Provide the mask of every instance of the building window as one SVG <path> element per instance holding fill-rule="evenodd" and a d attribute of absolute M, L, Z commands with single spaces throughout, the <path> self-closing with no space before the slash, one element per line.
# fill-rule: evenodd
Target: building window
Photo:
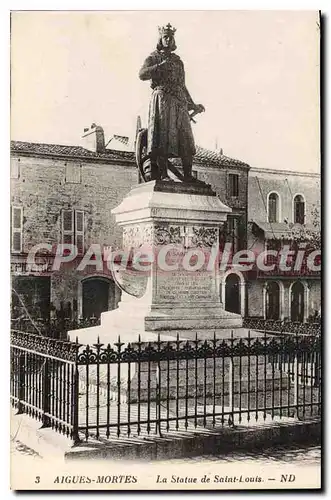
<path fill-rule="evenodd" d="M 81 183 L 81 165 L 74 164 L 70 163 L 65 164 L 65 182 L 68 183 Z"/>
<path fill-rule="evenodd" d="M 268 197 L 268 222 L 272 223 L 277 222 L 279 222 L 278 213 L 279 215 L 279 197 L 277 193 L 270 193 Z"/>
<path fill-rule="evenodd" d="M 73 244 L 77 246 L 78 255 L 84 253 L 84 212 L 80 210 L 62 210 L 62 242 L 65 244 Z"/>
<path fill-rule="evenodd" d="M 231 197 L 238 197 L 239 195 L 239 175 L 237 174 L 229 174 L 229 193 Z"/>
<path fill-rule="evenodd" d="M 302 195 L 296 195 L 294 199 L 294 223 L 303 224 L 305 223 L 305 204 L 304 199 Z"/>
<path fill-rule="evenodd" d="M 12 159 L 11 162 L 11 178 L 14 179 L 19 179 L 20 175 L 20 159 Z"/>
<path fill-rule="evenodd" d="M 18 253 L 22 252 L 23 240 L 22 234 L 23 228 L 23 209 L 20 207 L 13 206 L 11 212 L 12 219 L 11 222 L 11 246 L 12 252 Z"/>

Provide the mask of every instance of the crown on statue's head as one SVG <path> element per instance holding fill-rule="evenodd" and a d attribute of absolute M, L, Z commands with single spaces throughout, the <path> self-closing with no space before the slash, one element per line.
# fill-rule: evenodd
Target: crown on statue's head
<path fill-rule="evenodd" d="M 160 36 L 166 35 L 170 35 L 174 36 L 176 31 L 176 27 L 175 29 L 169 22 L 166 26 L 158 27 L 159 32 Z"/>

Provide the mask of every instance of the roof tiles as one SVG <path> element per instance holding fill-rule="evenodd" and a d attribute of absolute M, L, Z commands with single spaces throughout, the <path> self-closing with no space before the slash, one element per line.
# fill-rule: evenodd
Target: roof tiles
<path fill-rule="evenodd" d="M 73 158 L 90 160 L 111 161 L 124 161 L 133 162 L 135 158 L 134 152 L 130 151 L 123 151 L 107 149 L 102 153 L 97 153 L 79 146 L 27 142 L 19 141 L 11 141 L 11 152 L 31 155 L 35 154 L 39 156 L 53 156 L 67 158 Z M 236 166 L 250 168 L 247 164 L 239 160 L 228 157 L 215 151 L 213 151 L 197 146 L 197 151 L 193 162 L 197 164 L 216 166 Z"/>

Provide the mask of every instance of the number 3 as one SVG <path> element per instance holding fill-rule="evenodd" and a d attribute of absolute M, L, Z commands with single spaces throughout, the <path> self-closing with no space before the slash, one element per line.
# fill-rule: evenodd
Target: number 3
<path fill-rule="evenodd" d="M 35 481 L 36 484 L 40 483 L 40 476 L 36 476 Z"/>

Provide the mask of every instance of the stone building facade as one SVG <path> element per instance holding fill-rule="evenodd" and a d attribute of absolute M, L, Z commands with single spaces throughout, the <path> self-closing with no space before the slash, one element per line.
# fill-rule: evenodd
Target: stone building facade
<path fill-rule="evenodd" d="M 11 238 L 12 302 L 16 308 L 25 307 L 32 316 L 45 318 L 54 317 L 99 317 L 102 311 L 115 308 L 120 298 L 120 293 L 104 261 L 102 269 L 92 262 L 81 272 L 78 267 L 85 253 L 93 243 L 105 249 L 121 247 L 122 236 L 121 229 L 116 225 L 111 211 L 138 181 L 138 176 L 134 156 L 125 138 L 115 136 L 116 140 L 105 142 L 102 128 L 94 125 L 85 131 L 83 146 L 70 146 L 13 141 L 11 145 Z M 243 162 L 227 157 L 221 152 L 214 152 L 198 147 L 193 166 L 194 175 L 212 185 L 224 203 L 231 207 L 233 211 L 224 231 L 225 238 L 235 242 L 236 246 L 244 248 L 246 244 L 248 177 L 249 166 Z M 78 256 L 72 261 L 62 264 L 59 270 L 52 269 L 55 254 L 60 243 L 75 243 L 79 251 Z M 43 266 L 42 271 L 26 263 L 28 252 L 37 244 L 42 246 L 35 258 L 37 264 Z"/>
<path fill-rule="evenodd" d="M 271 257 L 270 263 L 276 263 L 274 270 L 270 271 L 261 270 L 256 267 L 246 275 L 246 282 L 248 302 L 247 309 L 247 316 L 258 316 L 266 319 L 285 320 L 304 322 L 320 313 L 321 295 L 320 271 L 311 269 L 307 264 L 307 257 L 318 245 L 320 221 L 320 178 L 319 174 L 251 168 L 249 173 L 248 192 L 248 218 L 247 247 L 257 255 L 262 251 L 270 249 L 279 249 L 287 245 L 294 253 L 288 257 L 290 271 L 282 271 L 279 267 L 276 257 Z M 295 267 L 295 263 L 299 246 L 304 254 L 302 264 Z M 308 243 L 313 236 L 313 243 Z M 307 242 L 303 241 L 307 234 Z"/>
<path fill-rule="evenodd" d="M 50 307 L 54 311 L 63 310 L 66 315 L 82 315 L 98 314 L 98 308 L 89 310 L 89 285 L 97 285 L 103 298 L 101 307 L 115 308 L 119 293 L 106 269 L 102 272 L 90 266 L 85 273 L 79 273 L 76 269 L 85 251 L 92 244 L 97 243 L 103 246 L 119 246 L 121 241 L 121 231 L 115 225 L 111 209 L 119 203 L 130 188 L 137 180 L 137 173 L 132 164 L 132 155 L 110 152 L 102 154 L 93 153 L 80 147 L 72 147 L 21 143 L 12 143 L 11 170 L 12 229 L 15 212 L 20 212 L 21 226 L 21 240 L 15 245 L 12 237 L 12 249 L 13 287 L 24 299 L 32 310 L 35 305 L 37 313 L 48 316 Z M 25 262 L 29 251 L 35 244 L 50 244 L 54 249 L 53 256 L 46 255 L 51 269 L 57 245 L 63 242 L 80 245 L 80 255 L 72 262 L 61 266 L 60 270 L 40 273 L 26 267 Z M 83 301 L 84 283 L 86 294 L 85 307 Z M 40 297 L 46 295 L 50 298 L 40 302 Z M 93 277 L 99 281 L 92 284 Z"/>
<path fill-rule="evenodd" d="M 13 304 L 18 307 L 25 307 L 32 316 L 45 318 L 64 317 L 75 319 L 82 317 L 99 317 L 102 311 L 116 308 L 120 293 L 104 260 L 100 268 L 91 256 L 91 263 L 82 272 L 78 268 L 84 254 L 94 243 L 106 254 L 109 248 L 121 248 L 122 230 L 116 224 L 111 211 L 139 180 L 132 148 L 125 137 L 115 136 L 107 145 L 101 127 L 94 126 L 84 131 L 83 146 L 70 146 L 12 141 L 11 148 L 11 254 Z M 293 241 L 293 228 L 306 228 L 316 230 L 319 221 L 320 201 L 320 175 L 292 171 L 251 168 L 245 163 L 225 156 L 222 151 L 216 152 L 198 147 L 194 160 L 193 175 L 210 184 L 220 198 L 232 211 L 220 235 L 221 247 L 230 242 L 232 256 L 239 250 L 250 250 L 257 256 L 267 249 L 280 247 Z M 321 295 L 320 272 L 308 270 L 304 262 L 299 271 L 282 273 L 277 265 L 273 272 L 261 271 L 255 263 L 250 270 L 240 269 L 230 258 L 229 265 L 221 272 L 220 299 L 226 309 L 244 316 L 303 321 L 320 311 Z M 59 243 L 75 243 L 79 253 L 72 261 L 62 264 L 59 270 L 51 269 Z M 26 264 L 28 252 L 38 243 L 44 247 L 37 252 L 36 261 L 44 266 L 42 271 Z"/>

